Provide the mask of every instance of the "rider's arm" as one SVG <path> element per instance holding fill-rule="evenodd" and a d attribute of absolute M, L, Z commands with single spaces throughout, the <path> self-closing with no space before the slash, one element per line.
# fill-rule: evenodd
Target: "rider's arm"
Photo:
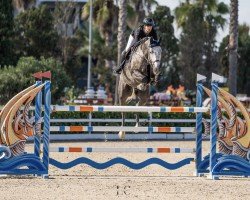
<path fill-rule="evenodd" d="M 142 29 L 141 31 L 141 27 L 137 28 L 136 30 L 132 31 L 131 35 L 134 37 L 134 43 L 138 42 L 139 41 L 139 37 L 141 33 Z"/>
<path fill-rule="evenodd" d="M 130 35 L 126 46 L 125 51 L 127 52 L 132 45 L 133 45 L 138 41 L 139 31 L 138 29 L 134 30 L 133 30 Z"/>

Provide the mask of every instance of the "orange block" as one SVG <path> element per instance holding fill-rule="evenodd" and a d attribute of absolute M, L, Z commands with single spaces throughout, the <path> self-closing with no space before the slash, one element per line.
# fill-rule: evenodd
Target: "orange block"
<path fill-rule="evenodd" d="M 158 127 L 158 132 L 171 132 L 171 128 L 169 127 Z"/>
<path fill-rule="evenodd" d="M 70 126 L 70 131 L 73 132 L 78 132 L 83 131 L 83 127 L 81 126 Z"/>
<path fill-rule="evenodd" d="M 93 111 L 93 107 L 91 106 L 80 106 L 80 111 L 83 112 L 92 112 Z"/>
<path fill-rule="evenodd" d="M 171 107 L 171 112 L 184 112 L 184 108 L 182 107 Z"/>
<path fill-rule="evenodd" d="M 157 148 L 157 152 L 160 153 L 170 153 L 170 148 Z"/>
<path fill-rule="evenodd" d="M 69 152 L 82 152 L 82 148 L 78 147 L 69 147 Z"/>

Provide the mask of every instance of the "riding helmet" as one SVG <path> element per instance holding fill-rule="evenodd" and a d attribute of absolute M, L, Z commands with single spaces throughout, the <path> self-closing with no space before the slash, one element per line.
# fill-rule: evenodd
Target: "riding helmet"
<path fill-rule="evenodd" d="M 144 26 L 145 25 L 152 26 L 156 25 L 154 23 L 154 20 L 151 18 L 145 18 L 143 21 Z"/>

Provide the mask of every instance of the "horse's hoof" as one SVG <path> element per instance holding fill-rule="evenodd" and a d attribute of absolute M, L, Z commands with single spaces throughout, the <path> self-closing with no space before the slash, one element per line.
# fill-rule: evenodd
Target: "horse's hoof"
<path fill-rule="evenodd" d="M 125 131 L 120 131 L 118 134 L 119 138 L 123 140 L 125 139 Z"/>

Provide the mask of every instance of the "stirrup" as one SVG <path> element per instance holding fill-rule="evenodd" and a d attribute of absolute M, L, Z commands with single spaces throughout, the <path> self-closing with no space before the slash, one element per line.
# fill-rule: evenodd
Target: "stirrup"
<path fill-rule="evenodd" d="M 122 73 L 120 72 L 123 70 L 119 69 L 120 70 L 114 69 L 113 72 L 114 75 L 118 75 Z"/>

